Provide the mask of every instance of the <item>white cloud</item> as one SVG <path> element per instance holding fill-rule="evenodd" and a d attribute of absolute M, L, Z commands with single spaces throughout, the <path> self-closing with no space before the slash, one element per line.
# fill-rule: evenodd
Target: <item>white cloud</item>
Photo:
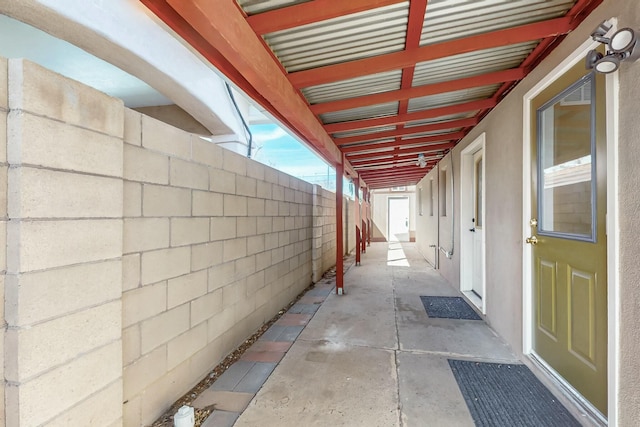
<path fill-rule="evenodd" d="M 266 130 L 256 130 L 252 129 L 253 139 L 256 142 L 262 144 L 269 141 L 280 139 L 289 135 L 281 128 L 276 126 L 272 129 Z"/>

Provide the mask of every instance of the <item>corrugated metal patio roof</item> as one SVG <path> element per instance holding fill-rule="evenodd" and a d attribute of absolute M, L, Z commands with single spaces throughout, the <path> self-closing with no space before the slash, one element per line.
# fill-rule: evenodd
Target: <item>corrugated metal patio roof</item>
<path fill-rule="evenodd" d="M 581 22 L 603 0 L 353 0 L 344 2 L 333 0 L 226 0 L 212 3 L 202 0 L 141 0 L 239 86 L 334 165 L 343 162 L 347 173 L 362 178 L 371 188 L 415 184 L 523 78 L 550 52 L 561 39 Z M 429 161 L 423 169 L 416 165 L 418 154 L 423 154 Z"/>

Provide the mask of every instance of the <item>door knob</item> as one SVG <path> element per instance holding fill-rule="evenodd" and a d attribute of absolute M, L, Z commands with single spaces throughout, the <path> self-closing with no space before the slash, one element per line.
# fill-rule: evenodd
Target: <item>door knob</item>
<path fill-rule="evenodd" d="M 474 232 L 477 230 L 474 228 L 469 229 L 470 232 Z"/>
<path fill-rule="evenodd" d="M 538 242 L 538 240 L 536 236 L 535 235 L 527 238 L 526 239 L 526 243 L 530 244 L 535 246 Z"/>

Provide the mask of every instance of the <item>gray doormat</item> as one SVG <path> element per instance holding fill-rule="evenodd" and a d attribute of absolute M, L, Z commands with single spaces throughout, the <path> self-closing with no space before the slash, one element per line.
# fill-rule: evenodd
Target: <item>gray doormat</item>
<path fill-rule="evenodd" d="M 449 364 L 456 379 L 476 426 L 505 427 L 579 427 L 581 426 L 568 411 L 534 375 L 526 366 L 520 365 L 474 362 L 448 359 Z"/>
<path fill-rule="evenodd" d="M 459 297 L 425 296 L 420 296 L 421 299 L 427 314 L 431 318 L 445 318 L 454 319 L 477 320 L 482 320 L 478 315 L 466 302 L 463 298 Z"/>

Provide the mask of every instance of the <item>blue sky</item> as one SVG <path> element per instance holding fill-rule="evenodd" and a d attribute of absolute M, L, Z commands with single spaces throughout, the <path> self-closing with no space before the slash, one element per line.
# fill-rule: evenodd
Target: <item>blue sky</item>
<path fill-rule="evenodd" d="M 279 126 L 275 124 L 250 125 L 255 146 L 253 159 L 267 165 L 291 175 L 312 183 L 321 185 L 322 187 L 331 191 L 335 191 L 335 169 L 324 162 L 321 158 L 299 141 L 290 135 Z M 353 197 L 353 191 L 347 180 L 343 177 L 343 189 L 345 195 Z"/>
<path fill-rule="evenodd" d="M 252 125 L 251 130 L 253 134 L 253 140 L 256 147 L 260 147 L 253 157 L 258 161 L 297 177 L 306 177 L 317 176 L 320 178 L 326 178 L 328 171 L 328 167 L 330 175 L 335 175 L 335 170 L 330 167 L 308 148 L 287 133 L 276 124 L 264 124 L 262 125 Z"/>

